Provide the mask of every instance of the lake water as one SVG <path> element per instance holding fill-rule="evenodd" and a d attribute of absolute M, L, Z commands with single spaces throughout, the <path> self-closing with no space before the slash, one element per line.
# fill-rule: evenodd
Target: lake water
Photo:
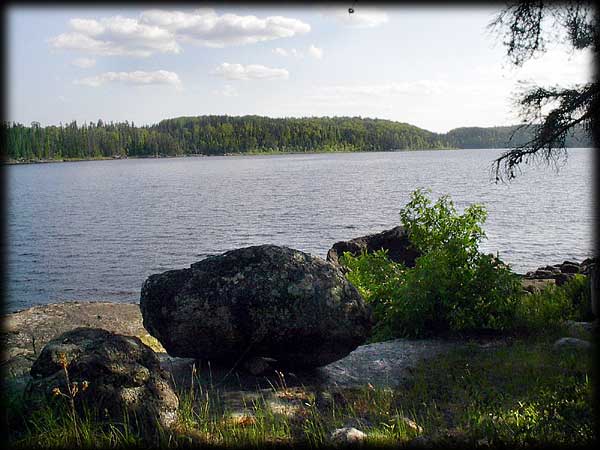
<path fill-rule="evenodd" d="M 239 247 L 268 243 L 284 245 L 323 257 L 335 242 L 387 229 L 399 224 L 399 209 L 408 201 L 410 192 L 419 187 L 430 187 L 435 197 L 448 192 L 460 210 L 472 203 L 485 203 L 489 213 L 485 228 L 488 237 L 481 249 L 496 253 L 520 274 L 543 265 L 591 257 L 594 214 L 592 187 L 592 149 L 570 149 L 567 164 L 557 173 L 551 168 L 525 167 L 522 175 L 508 185 L 492 183 L 489 166 L 500 150 L 475 150 L 285 155 L 100 161 L 12 166 L 5 168 L 8 177 L 7 220 L 8 237 L 7 312 L 35 305 L 65 300 L 138 301 L 142 283 L 151 274 L 177 268 L 184 268 L 204 257 Z"/>

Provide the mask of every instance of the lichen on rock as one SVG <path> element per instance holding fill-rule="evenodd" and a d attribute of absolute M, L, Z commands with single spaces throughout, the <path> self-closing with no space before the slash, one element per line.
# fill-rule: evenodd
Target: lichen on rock
<path fill-rule="evenodd" d="M 345 356 L 366 340 L 371 326 L 370 312 L 357 290 L 348 282 L 337 267 L 321 259 L 293 249 L 271 245 L 264 245 L 238 249 L 192 264 L 189 269 L 170 271 L 150 276 L 142 287 L 140 303 L 145 328 L 158 339 L 170 355 L 233 363 L 241 358 L 258 357 L 272 358 L 283 365 L 295 367 L 313 367 L 322 366 Z"/>
<path fill-rule="evenodd" d="M 25 399 L 29 410 L 34 410 L 46 402 L 60 392 L 73 398 L 77 407 L 81 411 L 86 405 L 90 410 L 104 411 L 109 419 L 116 422 L 122 421 L 124 413 L 128 414 L 133 423 L 137 423 L 143 433 L 154 433 L 158 427 L 169 428 L 174 424 L 177 418 L 178 399 L 165 372 L 161 369 L 159 360 L 153 351 L 136 337 L 120 335 L 102 329 L 81 327 L 67 332 L 51 340 L 43 349 L 31 368 L 31 379 L 25 390 Z M 67 376 L 69 382 L 81 386 L 85 385 L 87 389 L 79 389 L 75 395 L 67 381 Z"/>

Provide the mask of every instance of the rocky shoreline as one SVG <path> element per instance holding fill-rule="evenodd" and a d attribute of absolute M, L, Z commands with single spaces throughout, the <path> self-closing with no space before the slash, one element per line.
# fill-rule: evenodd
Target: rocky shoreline
<path fill-rule="evenodd" d="M 356 253 L 387 249 L 391 258 L 410 266 L 418 256 L 401 227 L 377 234 L 336 243 L 324 260 L 294 249 L 271 245 L 246 247 L 209 257 L 186 268 L 152 275 L 143 284 L 139 303 L 86 302 L 63 302 L 33 307 L 1 317 L 0 337 L 4 350 L 0 359 L 5 389 L 22 393 L 29 405 L 84 385 L 81 404 L 90 401 L 105 411 L 127 409 L 146 418 L 142 422 L 150 424 L 158 413 L 167 427 L 176 422 L 178 403 L 177 389 L 193 385 L 196 379 L 212 389 L 217 385 L 230 407 L 243 409 L 254 396 L 273 397 L 275 385 L 328 394 L 337 390 L 363 386 L 398 387 L 410 378 L 413 370 L 420 362 L 460 348 L 485 348 L 506 345 L 511 339 L 506 337 L 481 339 L 402 339 L 366 344 L 372 324 L 371 310 L 354 286 L 347 281 L 337 257 L 345 251 Z M 571 261 L 544 267 L 521 276 L 524 290 L 533 293 L 550 284 L 561 285 L 580 274 L 591 275 L 594 286 L 595 260 L 587 259 L 581 264 Z M 556 342 L 554 347 L 590 349 L 591 324 L 574 322 L 572 335 Z M 146 412 L 146 404 L 155 405 Z"/>
<path fill-rule="evenodd" d="M 52 338 L 78 327 L 100 328 L 123 335 L 137 337 L 161 356 L 171 368 L 180 365 L 185 358 L 175 358 L 169 355 L 159 341 L 151 335 L 157 332 L 146 328 L 139 303 L 120 303 L 96 301 L 92 302 L 76 301 L 37 306 L 2 316 L 0 338 L 4 347 L 0 365 L 7 375 L 21 376 L 26 374 L 41 350 Z M 336 243 L 327 254 L 327 261 L 339 269 L 338 256 L 346 250 L 356 255 L 362 251 L 371 252 L 380 249 L 386 249 L 393 260 L 412 266 L 418 254 L 410 245 L 401 226 L 383 232 Z M 393 372 L 400 367 L 397 362 L 404 357 L 403 350 L 398 350 L 400 354 L 391 354 L 387 360 L 378 360 L 376 350 L 378 345 L 391 345 L 388 343 L 361 345 L 349 355 L 330 364 L 316 368 L 326 374 L 336 373 L 338 378 L 344 373 L 350 381 L 364 379 L 363 374 L 371 371 L 367 366 L 376 360 Z M 579 274 L 591 276 L 595 287 L 599 281 L 593 276 L 594 258 L 588 258 L 581 262 L 565 261 L 560 264 L 544 266 L 520 276 L 524 290 L 533 293 L 549 285 L 561 285 Z M 397 340 L 402 342 L 409 354 L 420 358 L 432 354 L 444 347 L 439 341 L 417 341 Z M 243 291 L 245 292 L 256 284 L 272 283 L 270 279 L 251 283 Z M 278 264 L 258 272 L 276 273 Z M 232 279 L 230 289 L 238 289 L 239 280 Z M 592 288 L 592 309 L 595 305 L 595 292 Z M 317 275 L 317 271 L 308 277 L 313 281 Z M 288 287 L 284 286 L 282 292 L 276 296 L 281 296 Z"/>
<path fill-rule="evenodd" d="M 52 339 L 68 331 L 81 327 L 100 328 L 120 334 L 137 337 L 156 352 L 167 370 L 175 375 L 176 380 L 184 384 L 189 376 L 191 365 L 196 360 L 169 356 L 159 342 L 151 336 L 143 326 L 139 304 L 102 302 L 67 302 L 37 306 L 1 317 L 2 324 L 1 337 L 4 350 L 0 363 L 6 378 L 22 379 L 29 377 L 28 372 L 43 347 Z M 295 375 L 298 382 L 332 386 L 357 386 L 368 382 L 381 385 L 394 385 L 410 374 L 410 369 L 420 360 L 466 343 L 437 339 L 416 340 L 396 339 L 391 341 L 360 346 L 346 357 L 325 366 L 294 375 L 288 380 L 291 384 Z M 265 377 L 240 372 L 241 379 L 230 375 L 239 389 L 239 381 L 248 386 L 254 386 Z M 212 365 L 213 382 L 217 382 L 220 374 L 225 374 L 230 368 Z"/>

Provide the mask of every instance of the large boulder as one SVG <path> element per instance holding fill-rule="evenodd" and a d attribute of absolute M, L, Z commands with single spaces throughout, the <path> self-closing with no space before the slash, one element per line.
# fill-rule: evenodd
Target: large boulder
<path fill-rule="evenodd" d="M 408 237 L 408 232 L 400 225 L 389 230 L 385 230 L 379 233 L 364 236 L 352 239 L 348 241 L 341 241 L 334 244 L 327 254 L 327 260 L 339 266 L 339 259 L 345 252 L 349 252 L 356 257 L 362 252 L 371 253 L 383 249 L 388 251 L 387 255 L 393 261 L 402 263 L 408 267 L 414 267 L 416 258 L 420 257 L 420 252 L 412 245 Z"/>
<path fill-rule="evenodd" d="M 371 314 L 356 288 L 348 282 L 337 267 L 321 259 L 293 249 L 271 245 L 261 245 L 233 250 L 195 263 L 188 269 L 174 270 L 150 276 L 142 286 L 140 304 L 144 327 L 159 340 L 170 355 L 216 361 L 230 365 L 251 357 L 265 357 L 275 359 L 281 366 L 296 367 L 314 367 L 326 365 L 345 356 L 366 340 L 371 326 Z"/>
<path fill-rule="evenodd" d="M 75 406 L 81 412 L 86 405 L 90 410 L 101 412 L 101 417 L 115 422 L 122 422 L 125 411 L 129 416 L 132 424 L 137 422 L 143 433 L 154 433 L 159 425 L 164 428 L 172 427 L 177 418 L 178 399 L 171 386 L 166 374 L 160 367 L 160 363 L 154 352 L 137 337 L 121 335 L 97 328 L 88 328 L 80 327 L 65 333 L 48 342 L 31 368 L 32 379 L 25 390 L 25 398 L 32 410 L 47 400 L 57 396 L 57 388 L 65 395 L 69 395 L 66 374 L 78 390 L 74 396 Z"/>

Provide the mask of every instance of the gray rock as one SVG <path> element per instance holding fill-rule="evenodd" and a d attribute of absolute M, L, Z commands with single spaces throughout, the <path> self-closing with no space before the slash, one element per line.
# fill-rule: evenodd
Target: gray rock
<path fill-rule="evenodd" d="M 320 368 L 316 372 L 320 384 L 325 386 L 348 387 L 358 387 L 370 383 L 375 386 L 382 387 L 397 387 L 413 376 L 411 372 L 421 361 L 434 358 L 451 350 L 464 347 L 465 342 L 453 342 L 440 339 L 396 339 L 360 346 L 343 359 Z M 305 378 L 305 383 L 310 385 L 311 379 Z"/>
<path fill-rule="evenodd" d="M 587 350 L 591 349 L 591 344 L 589 341 L 571 337 L 564 337 L 557 340 L 554 344 L 554 348 L 557 350 L 569 349 L 576 350 Z"/>
<path fill-rule="evenodd" d="M 550 286 L 554 286 L 557 284 L 553 278 L 547 279 L 532 279 L 522 278 L 521 281 L 523 287 L 527 292 L 532 293 L 537 293 L 541 292 L 545 289 Z"/>
<path fill-rule="evenodd" d="M 388 250 L 388 257 L 393 261 L 402 263 L 408 267 L 414 267 L 416 258 L 420 256 L 420 252 L 411 245 L 407 233 L 402 226 L 397 227 L 374 234 L 355 238 L 348 241 L 341 241 L 334 244 L 327 254 L 327 260 L 337 265 L 339 264 L 339 259 L 345 252 L 349 252 L 354 256 L 359 255 L 362 251 L 369 253 L 382 249 Z"/>
<path fill-rule="evenodd" d="M 337 445 L 359 444 L 363 442 L 366 438 L 366 434 L 363 432 L 353 427 L 344 427 L 335 430 L 331 433 L 330 438 L 332 442 Z"/>
<path fill-rule="evenodd" d="M 557 274 L 555 276 L 555 281 L 558 287 L 563 285 L 572 279 L 573 279 L 575 274 L 573 273 L 561 272 L 563 273 Z"/>
<path fill-rule="evenodd" d="M 572 337 L 580 339 L 591 340 L 593 331 L 593 322 L 586 322 L 568 321 L 567 326 L 569 337 Z"/>
<path fill-rule="evenodd" d="M 271 362 L 267 358 L 259 357 L 252 357 L 245 360 L 242 367 L 245 370 L 252 375 L 257 376 L 263 375 L 273 371 L 273 367 L 271 366 Z"/>
<path fill-rule="evenodd" d="M 556 273 L 550 270 L 538 269 L 532 274 L 532 278 L 538 279 L 542 279 L 553 278 L 556 276 Z"/>
<path fill-rule="evenodd" d="M 585 258 L 580 265 L 580 273 L 584 274 L 585 275 L 591 275 L 591 271 L 594 266 L 597 262 L 596 258 Z"/>
<path fill-rule="evenodd" d="M 560 270 L 562 273 L 566 273 L 575 274 L 580 272 L 580 268 L 579 264 L 572 262 L 566 261 L 560 266 Z"/>
<path fill-rule="evenodd" d="M 84 406 L 97 411 L 104 412 L 104 418 L 117 422 L 123 421 L 123 411 L 130 415 L 131 424 L 136 418 L 143 433 L 154 433 L 159 425 L 164 428 L 170 428 L 177 419 L 178 400 L 164 372 L 160 369 L 160 363 L 153 351 L 136 337 L 115 334 L 102 329 L 82 327 L 69 331 L 50 341 L 43 349 L 31 368 L 31 380 L 25 390 L 25 399 L 30 409 L 34 409 L 53 396 L 53 391 L 57 388 L 65 394 L 69 392 L 64 369 L 65 365 L 71 383 L 77 383 L 78 391 L 74 397 L 77 408 L 81 411 Z"/>
<path fill-rule="evenodd" d="M 233 364 L 245 358 L 258 357 L 274 358 L 281 365 L 291 367 L 319 367 L 342 358 L 366 340 L 371 326 L 371 313 L 355 287 L 351 285 L 337 267 L 321 259 L 293 249 L 271 245 L 263 245 L 238 249 L 192 264 L 189 269 L 175 270 L 149 276 L 142 288 L 140 303 L 144 327 L 159 340 L 170 355 Z"/>
<path fill-rule="evenodd" d="M 5 315 L 0 318 L 0 341 L 5 352 L 0 352 L 0 362 L 7 375 L 28 376 L 32 363 L 38 357 L 41 350 L 49 341 L 66 332 L 79 327 L 100 328 L 120 334 L 139 337 L 143 342 L 157 352 L 164 352 L 159 343 L 143 328 L 139 304 L 104 302 L 63 302 L 32 307 L 25 310 Z"/>

